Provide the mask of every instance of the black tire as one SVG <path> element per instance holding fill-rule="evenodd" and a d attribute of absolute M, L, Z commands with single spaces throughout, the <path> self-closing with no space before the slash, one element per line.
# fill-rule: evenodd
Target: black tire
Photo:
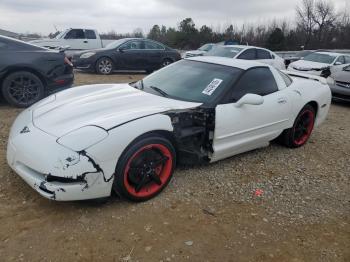
<path fill-rule="evenodd" d="M 117 164 L 113 186 L 113 188 L 119 196 L 131 201 L 140 202 L 148 200 L 156 196 L 167 186 L 171 179 L 176 163 L 176 153 L 174 148 L 170 141 L 160 136 L 154 135 L 151 135 L 142 137 L 134 142 L 124 151 Z M 158 178 L 154 179 L 156 175 Z"/>
<path fill-rule="evenodd" d="M 314 108 L 310 105 L 306 105 L 299 113 L 294 123 L 292 128 L 285 130 L 280 137 L 280 141 L 286 146 L 290 148 L 297 148 L 302 146 L 307 143 L 311 134 L 313 130 L 316 115 Z"/>
<path fill-rule="evenodd" d="M 35 103 L 44 97 L 45 93 L 44 85 L 40 78 L 34 74 L 30 72 L 26 71 L 18 71 L 8 75 L 4 80 L 2 86 L 2 92 L 3 96 L 7 102 L 11 105 L 22 108 L 28 107 Z"/>
<path fill-rule="evenodd" d="M 162 62 L 161 67 L 162 68 L 167 66 L 174 62 L 173 60 L 169 58 L 165 58 Z"/>
<path fill-rule="evenodd" d="M 114 65 L 113 61 L 109 58 L 107 57 L 103 57 L 99 59 L 98 59 L 96 63 L 95 69 L 98 74 L 108 75 L 112 73 L 114 69 Z"/>

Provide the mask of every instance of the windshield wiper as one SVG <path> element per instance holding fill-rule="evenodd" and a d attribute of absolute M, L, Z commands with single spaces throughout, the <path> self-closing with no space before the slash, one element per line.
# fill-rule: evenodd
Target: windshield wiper
<path fill-rule="evenodd" d="M 153 91 L 154 90 L 159 93 L 164 97 L 169 97 L 169 96 L 166 92 L 159 88 L 154 86 L 149 86 L 149 89 L 150 87 Z"/>

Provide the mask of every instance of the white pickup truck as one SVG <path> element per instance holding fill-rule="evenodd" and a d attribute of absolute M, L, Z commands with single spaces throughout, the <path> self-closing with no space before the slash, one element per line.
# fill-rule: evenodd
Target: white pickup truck
<path fill-rule="evenodd" d="M 71 28 L 63 31 L 56 36 L 56 37 L 52 39 L 48 39 L 34 40 L 29 42 L 35 45 L 52 49 L 63 47 L 68 47 L 69 50 L 82 50 L 103 48 L 107 44 L 114 40 L 101 40 L 101 39 L 97 31 L 98 30 L 88 29 Z"/>

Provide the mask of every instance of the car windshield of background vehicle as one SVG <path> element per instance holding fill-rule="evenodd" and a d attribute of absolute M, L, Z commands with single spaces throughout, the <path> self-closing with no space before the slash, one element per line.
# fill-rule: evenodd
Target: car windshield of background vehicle
<path fill-rule="evenodd" d="M 208 56 L 216 56 L 232 58 L 236 56 L 243 48 L 233 47 L 218 47 L 214 49 L 207 53 Z"/>
<path fill-rule="evenodd" d="M 223 90 L 224 90 L 236 80 L 242 72 L 243 70 L 237 68 L 213 64 L 201 62 L 185 60 L 181 60 L 150 75 L 143 80 L 144 91 L 159 94 L 149 87 L 155 87 L 160 90 L 170 98 L 186 101 L 205 103 L 210 102 L 217 98 Z"/>
<path fill-rule="evenodd" d="M 303 60 L 308 61 L 323 63 L 329 64 L 333 63 L 336 58 L 337 57 L 328 54 L 314 53 L 313 53 L 306 56 L 305 56 Z"/>
<path fill-rule="evenodd" d="M 207 52 L 211 50 L 213 46 L 214 45 L 208 44 L 206 44 L 204 45 L 198 49 L 198 50 Z"/>
<path fill-rule="evenodd" d="M 65 30 L 61 32 L 55 37 L 55 39 L 59 39 L 63 38 L 63 37 L 66 33 L 66 32 L 70 30 Z"/>
<path fill-rule="evenodd" d="M 122 44 L 126 42 L 128 40 L 122 39 L 118 40 L 117 40 L 111 43 L 108 44 L 108 46 L 107 44 L 105 48 L 108 49 L 114 49 L 118 47 Z"/>

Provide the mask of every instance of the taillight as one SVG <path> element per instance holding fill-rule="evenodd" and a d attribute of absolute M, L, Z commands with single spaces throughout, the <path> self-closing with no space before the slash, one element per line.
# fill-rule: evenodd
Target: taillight
<path fill-rule="evenodd" d="M 64 63 L 69 65 L 73 67 L 73 65 L 71 61 L 70 62 L 69 58 L 65 57 L 64 59 Z"/>

